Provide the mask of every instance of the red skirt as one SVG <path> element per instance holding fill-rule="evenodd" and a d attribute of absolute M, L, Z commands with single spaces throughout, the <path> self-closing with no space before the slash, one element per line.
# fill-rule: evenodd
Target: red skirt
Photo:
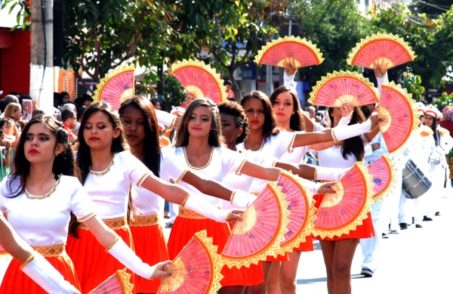
<path fill-rule="evenodd" d="M 200 217 L 196 218 L 190 218 L 178 216 L 175 220 L 169 237 L 168 246 L 169 256 L 173 260 L 182 249 L 191 239 L 196 232 L 203 230 L 207 230 L 207 235 L 213 239 L 213 243 L 218 246 L 218 252 L 222 251 L 231 232 L 229 225 L 225 223 L 218 222 L 205 218 Z M 263 281 L 263 273 L 262 268 L 259 264 L 258 266 L 252 266 L 249 268 L 241 267 L 240 269 L 234 268 L 230 269 L 224 265 L 221 272 L 224 277 L 221 282 L 221 286 L 248 286 L 261 284 Z"/>
<path fill-rule="evenodd" d="M 150 265 L 153 265 L 159 262 L 164 261 L 169 259 L 167 248 L 161 226 L 160 224 L 148 225 L 143 225 L 137 226 L 130 222 L 130 228 L 136 253 L 142 260 Z M 160 279 L 154 279 L 148 280 L 138 276 L 136 278 L 136 288 L 137 293 L 156 293 L 160 284 Z"/>
<path fill-rule="evenodd" d="M 308 236 L 307 236 L 305 241 L 300 244 L 299 247 L 295 248 L 294 251 L 300 251 L 305 252 L 314 251 L 313 238 L 314 237 L 310 235 Z"/>
<path fill-rule="evenodd" d="M 328 238 L 321 238 L 317 237 L 314 239 L 320 240 L 331 241 L 347 239 L 358 239 L 374 237 L 374 229 L 370 212 L 368 212 L 367 217 L 363 220 L 362 224 L 358 225 L 355 229 L 346 234 L 341 235 L 340 237 Z M 318 194 L 313 196 L 313 198 L 315 201 L 314 205 L 316 209 L 318 209 L 323 199 L 323 195 Z"/>
<path fill-rule="evenodd" d="M 82 293 L 87 293 L 96 287 L 117 271 L 125 268 L 126 267 L 109 254 L 105 248 L 101 245 L 90 231 L 78 228 L 79 239 L 75 239 L 71 234 L 68 238 L 67 247 L 67 251 L 73 262 L 78 277 L 80 282 Z M 130 230 L 128 226 L 125 226 L 114 230 L 124 241 L 128 245 L 133 248 Z M 135 280 L 135 275 L 133 275 L 133 280 Z"/>
<path fill-rule="evenodd" d="M 10 293 L 19 294 L 35 294 L 47 293 L 20 269 L 21 262 L 13 258 L 8 267 L 1 285 L 0 290 L 0 294 L 12 294 Z M 68 255 L 64 254 L 59 256 L 44 257 L 49 261 L 52 266 L 62 274 L 66 281 L 70 282 L 73 285 L 80 290 L 79 282 L 75 273 L 73 264 Z"/>

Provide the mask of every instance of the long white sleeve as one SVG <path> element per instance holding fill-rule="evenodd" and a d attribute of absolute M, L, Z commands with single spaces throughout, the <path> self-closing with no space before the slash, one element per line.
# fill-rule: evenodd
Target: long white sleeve
<path fill-rule="evenodd" d="M 35 253 L 30 261 L 28 261 L 23 265 L 22 270 L 28 276 L 40 286 L 47 292 L 52 293 L 81 293 L 74 286 L 64 279 L 60 272 L 59 272 L 43 257 L 39 254 Z"/>
<path fill-rule="evenodd" d="M 122 239 L 118 238 L 114 245 L 108 250 L 109 253 L 125 266 L 131 270 L 136 274 L 146 279 L 149 279 L 153 277 L 154 270 L 155 268 L 142 261 Z"/>
<path fill-rule="evenodd" d="M 335 140 L 339 141 L 358 136 L 371 131 L 371 122 L 372 121 L 368 120 L 367 121 L 363 123 L 345 126 L 338 126 L 334 128 L 332 128 L 332 134 Z"/>
<path fill-rule="evenodd" d="M 336 181 L 342 178 L 344 175 L 349 169 L 345 168 L 332 168 L 326 167 L 316 166 L 316 179 L 314 180 L 319 180 Z"/>
<path fill-rule="evenodd" d="M 185 208 L 189 209 L 218 222 L 226 222 L 230 210 L 224 210 L 216 207 L 212 205 L 207 202 L 201 197 L 199 197 L 195 194 L 191 194 L 186 201 L 184 205 Z"/>

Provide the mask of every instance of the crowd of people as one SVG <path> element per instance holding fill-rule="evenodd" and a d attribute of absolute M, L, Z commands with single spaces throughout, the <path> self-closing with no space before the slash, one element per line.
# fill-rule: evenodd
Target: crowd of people
<path fill-rule="evenodd" d="M 238 103 L 233 100 L 217 105 L 205 98 L 194 99 L 174 111 L 169 122 L 156 100 L 150 101 L 140 96 L 130 97 L 123 101 L 119 110 L 114 112 L 106 102 L 94 102 L 88 94 L 73 101 L 65 92 L 55 100 L 55 113 L 49 116 L 36 109 L 27 117 L 22 110 L 23 100 L 14 95 L 7 95 L 1 102 L 1 176 L 3 180 L 0 186 L 0 244 L 14 256 L 1 282 L 0 293 L 41 293 L 45 291 L 64 293 L 87 293 L 101 284 L 119 269 L 128 268 L 135 293 L 156 293 L 161 278 L 171 274 L 168 259 L 174 259 L 196 232 L 204 229 L 221 251 L 231 233 L 231 223 L 242 218 L 242 212 L 268 181 L 276 181 L 282 169 L 289 170 L 312 181 L 303 185 L 314 194 L 314 205 L 319 206 L 324 193 L 333 192 L 331 185 L 359 160 L 369 165 L 383 154 L 388 154 L 394 165 L 394 187 L 387 197 L 374 202 L 363 223 L 348 233 L 336 238 L 319 238 L 327 275 L 327 289 L 330 294 L 351 292 L 351 264 L 358 245 L 362 247 L 363 257 L 362 274 L 370 278 L 378 268 L 380 241 L 412 226 L 422 229 L 424 221 L 432 221 L 443 212 L 439 199 L 449 185 L 447 155 L 453 146 L 452 131 L 441 127 L 443 121 L 453 119 L 452 106 L 442 112 L 432 105 L 417 104 L 420 125 L 412 134 L 407 148 L 392 154 L 388 153 L 378 126 L 381 117 L 373 112 L 375 105 L 356 107 L 348 105 L 323 109 L 310 106 L 304 111 L 293 88 L 284 84 L 268 95 L 260 91 L 253 91 L 245 95 Z M 310 237 L 291 252 L 246 268 L 222 268 L 221 293 L 296 293 L 295 281 L 301 253 L 314 250 L 314 238 Z M 411 199 L 405 194 L 403 172 L 410 158 L 433 184 L 423 196 Z M 164 237 L 162 223 L 165 201 L 180 205 L 168 241 Z"/>

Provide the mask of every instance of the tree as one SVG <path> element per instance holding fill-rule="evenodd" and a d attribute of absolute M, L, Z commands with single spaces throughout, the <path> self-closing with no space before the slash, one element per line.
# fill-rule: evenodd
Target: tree
<path fill-rule="evenodd" d="M 451 8 L 452 4 L 451 0 L 418 0 L 420 1 L 415 1 L 410 5 L 410 9 L 416 14 L 420 13 L 421 14 L 423 13 L 427 15 L 431 18 L 436 18 L 440 16 L 442 14 L 446 12 Z"/>
<path fill-rule="evenodd" d="M 451 33 L 453 30 L 453 8 L 443 14 L 436 20 L 430 19 L 426 14 L 413 14 L 406 6 L 394 4 L 390 9 L 386 9 L 379 11 L 371 20 L 372 25 L 375 27 L 375 31 L 383 31 L 395 34 L 401 36 L 411 45 L 417 56 L 414 62 L 408 64 L 414 74 L 421 75 L 423 86 L 427 89 L 442 86 L 442 79 L 445 75 L 448 67 L 453 65 L 453 50 L 450 45 L 453 41 L 453 36 Z"/>
<path fill-rule="evenodd" d="M 346 63 L 347 58 L 350 51 L 361 38 L 365 37 L 370 30 L 366 19 L 357 11 L 356 1 L 352 0 L 321 0 L 317 1 L 305 0 L 298 0 L 291 3 L 289 9 L 299 20 L 301 36 L 315 43 L 320 49 L 325 59 L 321 65 L 302 69 L 301 72 L 306 74 L 310 83 L 312 84 L 326 74 L 335 70 L 343 70 L 349 68 Z"/>

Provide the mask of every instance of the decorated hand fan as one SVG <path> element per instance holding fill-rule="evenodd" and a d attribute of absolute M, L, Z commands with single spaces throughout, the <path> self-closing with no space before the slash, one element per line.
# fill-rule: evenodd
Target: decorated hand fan
<path fill-rule="evenodd" d="M 265 188 L 245 211 L 242 220 L 236 222 L 224 248 L 221 254 L 224 258 L 224 263 L 229 267 L 235 267 L 240 268 L 242 265 L 247 267 L 251 264 L 256 264 L 260 261 L 264 260 L 269 256 L 276 257 L 286 252 L 279 246 L 284 240 L 284 236 L 287 231 L 288 217 L 287 204 L 283 197 L 274 184 L 267 184 Z"/>
<path fill-rule="evenodd" d="M 280 67 L 285 67 L 290 66 L 296 68 L 300 68 L 315 65 L 322 63 L 324 59 L 319 49 L 312 43 L 308 40 L 292 36 L 287 36 L 270 42 L 261 48 L 255 58 L 255 62 L 258 64 L 265 64 Z"/>
<path fill-rule="evenodd" d="M 118 110 L 122 102 L 135 94 L 135 83 L 134 70 L 135 70 L 133 66 L 120 66 L 109 72 L 99 83 L 94 94 L 93 99 L 96 101 L 103 101 L 107 102 L 111 105 L 114 110 Z"/>
<path fill-rule="evenodd" d="M 221 288 L 220 281 L 223 277 L 220 272 L 222 265 L 221 257 L 217 252 L 217 246 L 213 245 L 212 239 L 207 236 L 207 232 L 205 230 L 196 233 L 192 239 L 186 245 L 170 265 L 171 276 L 162 278 L 159 289 L 157 293 L 215 293 Z"/>
<path fill-rule="evenodd" d="M 381 34 L 383 33 L 370 36 L 360 41 L 350 53 L 348 59 L 348 64 L 373 69 L 378 66 L 385 71 L 391 68 L 414 60 L 415 54 L 409 45 L 401 38 L 395 35 L 389 34 Z"/>
<path fill-rule="evenodd" d="M 208 98 L 218 104 L 226 101 L 227 97 L 227 93 L 220 76 L 212 67 L 200 61 L 194 60 L 187 60 L 180 62 L 176 62 L 171 68 L 171 73 L 181 84 L 185 88 L 187 93 L 191 95 L 195 98 L 199 98 L 203 97 Z"/>
<path fill-rule="evenodd" d="M 391 186 L 394 172 L 393 171 L 393 165 L 388 156 L 382 155 L 379 159 L 367 166 L 367 169 L 372 181 L 373 185 L 372 194 L 373 194 L 372 199 L 377 200 L 383 197 L 386 191 L 388 191 Z"/>
<path fill-rule="evenodd" d="M 128 294 L 133 292 L 133 288 L 134 286 L 131 281 L 132 276 L 125 270 L 118 270 L 106 280 L 97 287 L 89 292 L 89 294 Z"/>
<path fill-rule="evenodd" d="M 343 177 L 336 185 L 336 193 L 325 194 L 321 203 L 315 214 L 313 234 L 316 237 L 329 238 L 338 237 L 351 231 L 361 224 L 368 214 L 371 197 L 371 185 L 366 173 L 357 162 Z"/>
<path fill-rule="evenodd" d="M 389 152 L 394 152 L 400 148 L 409 138 L 413 130 L 417 125 L 416 121 L 417 117 L 413 110 L 412 104 L 413 102 L 408 93 L 398 85 L 397 85 L 392 82 L 389 84 L 381 84 L 381 92 L 378 113 L 379 113 L 388 119 L 384 122 L 380 123 L 380 129 Z"/>
<path fill-rule="evenodd" d="M 285 197 L 288 204 L 289 217 L 288 232 L 284 235 L 285 239 L 281 244 L 282 249 L 288 252 L 292 251 L 295 247 L 299 247 L 300 243 L 305 242 L 307 234 L 311 234 L 311 232 L 313 225 L 314 211 L 310 207 L 310 202 L 306 191 L 297 179 L 297 177 L 285 171 L 281 171 L 279 179 L 277 183 Z"/>
<path fill-rule="evenodd" d="M 342 72 L 333 72 L 322 78 L 316 85 L 311 93 L 309 101 L 312 105 L 331 107 L 339 107 L 346 103 L 350 104 L 354 106 L 364 105 L 377 103 L 379 100 L 378 93 L 370 81 L 359 74 L 351 72 L 340 71 Z"/>

